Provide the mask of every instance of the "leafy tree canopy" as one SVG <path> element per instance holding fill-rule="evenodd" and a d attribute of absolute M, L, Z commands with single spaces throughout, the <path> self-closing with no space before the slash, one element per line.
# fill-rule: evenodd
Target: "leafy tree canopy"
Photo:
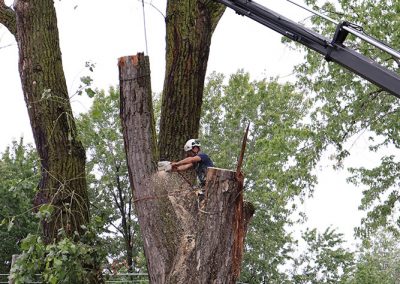
<path fill-rule="evenodd" d="M 370 151 L 379 152 L 382 157 L 380 163 L 373 168 L 356 168 L 350 169 L 352 176 L 349 180 L 358 186 L 364 187 L 361 209 L 369 212 L 357 232 L 360 237 L 367 237 L 370 231 L 380 227 L 390 226 L 393 231 L 398 231 L 400 222 L 394 213 L 398 208 L 399 195 L 398 191 L 400 159 L 398 155 L 400 146 L 399 99 L 385 92 L 337 65 L 322 60 L 321 56 L 310 50 L 305 50 L 305 62 L 297 66 L 298 86 L 303 92 L 312 94 L 314 109 L 311 118 L 316 122 L 315 126 L 321 134 L 321 142 L 324 146 L 331 144 L 336 145 L 336 157 L 339 165 L 350 154 L 349 143 L 350 139 L 362 135 L 368 138 Z M 399 49 L 400 45 L 398 14 L 400 7 L 398 1 L 376 1 L 372 0 L 360 1 L 338 1 L 338 6 L 326 1 L 319 7 L 319 2 L 311 0 L 306 3 L 337 21 L 346 20 L 362 26 L 366 33 L 387 43 L 395 49 Z M 398 72 L 398 62 L 388 55 L 378 50 L 367 43 L 349 36 L 344 43 L 349 47 L 375 60 L 388 68 Z M 311 17 L 311 23 L 314 29 L 332 39 L 336 26 L 318 17 Z"/>
<path fill-rule="evenodd" d="M 32 205 L 38 181 L 40 177 L 38 173 L 38 162 L 36 152 L 31 145 L 25 145 L 22 138 L 18 141 L 13 141 L 11 145 L 1 154 L 0 163 L 0 224 L 1 222 L 0 231 L 0 273 L 8 273 L 10 269 L 11 259 L 12 255 L 20 253 L 19 243 L 28 233 L 35 232 L 38 228 L 37 221 L 32 213 Z"/>
<path fill-rule="evenodd" d="M 352 284 L 369 284 L 378 283 L 382 284 L 399 283 L 400 275 L 400 255 L 399 238 L 386 230 L 380 229 L 374 236 L 364 241 L 362 246 L 360 248 L 354 275 L 349 283 Z"/>
<path fill-rule="evenodd" d="M 305 242 L 305 246 L 302 248 L 303 252 L 297 258 L 293 258 L 293 264 L 290 273 L 292 283 L 347 283 L 348 279 L 351 277 L 354 265 L 354 254 L 344 247 L 344 243 L 343 235 L 328 227 L 323 233 L 318 233 L 316 229 L 308 229 L 303 233 L 302 237 Z"/>

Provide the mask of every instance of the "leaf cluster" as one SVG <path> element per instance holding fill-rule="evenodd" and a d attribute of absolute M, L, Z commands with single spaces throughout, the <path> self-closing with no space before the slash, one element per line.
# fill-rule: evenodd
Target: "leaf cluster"
<path fill-rule="evenodd" d="M 348 280 L 352 275 L 354 264 L 354 254 L 344 247 L 343 235 L 328 227 L 323 233 L 318 233 L 316 229 L 308 229 L 303 233 L 302 237 L 305 242 L 302 252 L 298 257 L 293 259 L 293 264 L 289 272 L 292 283 L 347 283 Z"/>
<path fill-rule="evenodd" d="M 106 252 L 101 249 L 101 244 L 96 236 L 97 232 L 97 228 L 91 224 L 89 228 L 85 228 L 86 232 L 79 241 L 75 241 L 67 237 L 61 229 L 59 233 L 60 237 L 59 241 L 49 244 L 45 244 L 41 236 L 33 234 L 29 234 L 22 242 L 21 247 L 22 251 L 11 270 L 11 279 L 16 283 L 27 283 L 40 280 L 46 283 L 91 283 L 98 282 L 101 278 L 101 271 L 94 273 L 92 267 L 98 267 L 99 262 L 104 258 Z"/>
<path fill-rule="evenodd" d="M 379 229 L 375 235 L 364 241 L 358 254 L 356 267 L 353 276 L 349 282 L 351 284 L 368 284 L 379 283 L 384 284 L 395 283 L 399 283 L 400 275 L 400 255 L 399 238 L 386 230 Z"/>

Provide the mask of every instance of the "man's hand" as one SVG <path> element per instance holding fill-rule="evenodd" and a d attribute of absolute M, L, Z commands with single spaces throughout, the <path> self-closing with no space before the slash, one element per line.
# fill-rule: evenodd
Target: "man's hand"
<path fill-rule="evenodd" d="M 171 165 L 171 171 L 173 172 L 177 172 L 178 170 L 178 166 L 176 162 L 172 162 Z"/>

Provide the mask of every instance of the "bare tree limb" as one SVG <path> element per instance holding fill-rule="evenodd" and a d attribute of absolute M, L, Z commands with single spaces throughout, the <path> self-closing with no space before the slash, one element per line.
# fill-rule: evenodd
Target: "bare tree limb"
<path fill-rule="evenodd" d="M 15 11 L 6 5 L 5 4 L 4 0 L 0 0 L 0 23 L 4 25 L 15 37 L 17 36 L 16 23 L 16 16 Z"/>

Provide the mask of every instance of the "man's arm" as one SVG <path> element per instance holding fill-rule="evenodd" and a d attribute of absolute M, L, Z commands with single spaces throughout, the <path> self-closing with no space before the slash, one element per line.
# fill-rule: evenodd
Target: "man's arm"
<path fill-rule="evenodd" d="M 195 157 L 188 157 L 180 161 L 171 163 L 172 169 L 172 171 L 183 171 L 188 169 L 192 167 L 194 163 L 200 162 L 201 160 L 202 159 L 198 156 L 193 156 Z"/>
<path fill-rule="evenodd" d="M 179 166 L 172 166 L 172 171 L 184 171 L 191 168 L 192 166 L 193 168 L 193 164 L 191 163 L 187 164 L 186 164 Z"/>

